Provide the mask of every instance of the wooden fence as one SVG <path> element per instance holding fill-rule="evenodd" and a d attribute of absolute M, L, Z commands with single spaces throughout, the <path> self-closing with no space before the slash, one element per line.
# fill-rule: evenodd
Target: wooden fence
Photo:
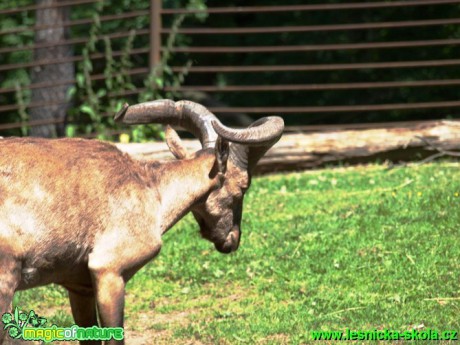
<path fill-rule="evenodd" d="M 205 9 L 164 8 L 161 0 L 150 0 L 145 8 L 123 13 L 100 13 L 99 21 L 104 23 L 117 20 L 138 22 L 143 24 L 135 28 L 136 39 L 143 40 L 144 45 L 134 46 L 130 53 L 132 67 L 127 73 L 142 80 L 160 63 L 162 55 L 166 50 L 193 62 L 188 71 L 191 82 L 187 78 L 181 86 L 163 86 L 164 91 L 199 92 L 221 99 L 228 94 L 236 95 L 252 93 L 262 98 L 270 99 L 274 93 L 288 98 L 291 91 L 301 96 L 310 92 L 332 91 L 341 92 L 352 90 L 375 90 L 403 88 L 426 88 L 441 89 L 460 85 L 460 78 L 347 82 L 343 80 L 325 83 L 308 82 L 294 83 L 222 84 L 209 76 L 249 73 L 255 74 L 270 73 L 281 76 L 285 73 L 295 73 L 382 70 L 454 68 L 458 72 L 460 61 L 457 57 L 438 59 L 427 58 L 408 61 L 368 61 L 291 64 L 270 64 L 267 55 L 290 53 L 308 54 L 306 53 L 412 49 L 435 46 L 441 49 L 460 45 L 460 37 L 443 37 L 417 40 L 314 44 L 304 44 L 308 37 L 298 44 L 256 45 L 229 46 L 220 44 L 220 38 L 226 35 L 283 35 L 295 33 L 370 31 L 377 29 L 398 29 L 424 27 L 455 26 L 460 24 L 459 16 L 451 18 L 408 19 L 403 21 L 344 23 L 327 23 L 319 25 L 252 27 L 209 27 L 206 21 L 193 27 L 179 26 L 177 33 L 185 37 L 210 36 L 215 38 L 215 44 L 207 46 L 197 46 L 191 41 L 186 45 L 166 48 L 166 37 L 174 31 L 170 26 L 172 16 L 194 13 L 206 13 L 208 17 L 224 15 L 237 17 L 255 13 L 274 17 L 281 13 L 331 11 L 342 11 L 379 10 L 392 8 L 452 6 L 452 11 L 458 12 L 460 0 L 422 0 L 353 2 L 343 1 L 336 3 L 318 4 L 284 5 L 282 1 L 276 6 L 212 7 Z M 18 87 L 1 84 L 11 72 L 22 70 L 26 72 L 52 65 L 75 64 L 84 60 L 81 47 L 88 43 L 89 35 L 71 36 L 50 42 L 30 41 L 28 45 L 18 46 L 4 44 L 0 49 L 0 131 L 53 124 L 62 124 L 66 122 L 65 118 L 30 120 L 21 115 L 21 110 L 27 112 L 33 109 L 46 109 L 69 103 L 68 99 L 33 99 L 25 97 L 27 104 L 19 104 L 13 95 L 18 92 Z M 292 114 L 349 114 L 400 110 L 409 111 L 431 108 L 435 116 L 456 114 L 460 105 L 459 98 L 432 101 L 420 101 L 361 103 L 358 98 L 353 104 L 335 104 L 313 105 L 282 103 L 258 106 L 247 104 L 228 104 L 222 101 L 210 106 L 210 110 L 218 114 L 230 113 L 262 115 L 276 113 L 288 117 Z M 61 2 L 51 0 L 45 4 L 0 9 L 0 18 L 22 14 L 28 20 L 22 25 L 0 30 L 0 37 L 20 37 L 56 29 L 54 24 L 35 24 L 33 15 L 50 8 L 71 8 L 94 5 L 98 0 L 72 0 Z M 76 84 L 74 77 L 57 80 L 30 82 L 20 86 L 26 95 L 34 90 Z M 37 51 L 55 48 L 59 46 L 72 46 L 72 55 L 43 59 L 37 58 Z M 251 64 L 231 65 L 219 64 L 219 58 L 228 54 L 251 55 Z M 94 17 L 66 19 L 59 24 L 61 28 L 89 27 L 94 24 Z M 130 31 L 124 30 L 105 34 L 97 39 L 126 39 L 131 35 Z M 134 88 L 111 96 L 132 97 L 146 90 L 141 84 L 136 84 Z M 95 64 L 107 58 L 105 52 L 93 52 L 88 56 Z M 215 56 L 216 63 L 204 65 L 200 63 L 202 55 Z M 16 61 L 3 62 L 1 56 L 20 56 L 21 51 L 27 53 Z M 308 126 L 291 124 L 287 130 L 309 130 Z M 91 74 L 92 81 L 104 80 L 105 75 L 101 73 Z M 116 50 L 111 53 L 114 59 L 123 56 L 123 51 Z M 194 83 L 201 75 L 204 80 L 212 80 L 209 84 Z M 171 70 L 178 73 L 184 66 L 174 65 Z"/>

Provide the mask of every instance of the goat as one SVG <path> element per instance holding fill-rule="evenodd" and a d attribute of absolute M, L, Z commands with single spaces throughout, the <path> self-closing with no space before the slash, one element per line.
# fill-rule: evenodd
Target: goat
<path fill-rule="evenodd" d="M 97 313 L 102 327 L 123 327 L 125 284 L 139 269 L 159 253 L 162 243 L 161 236 L 191 210 L 199 226 L 201 235 L 212 242 L 219 252 L 228 253 L 237 250 L 240 242 L 243 196 L 250 185 L 252 173 L 258 161 L 282 135 L 284 124 L 282 118 L 274 116 L 262 118 L 244 130 L 225 127 L 209 110 L 199 104 L 187 101 L 158 100 L 130 106 L 126 105 L 115 115 L 115 120 L 127 124 L 150 123 L 167 124 L 166 137 L 170 150 L 177 160 L 162 162 L 134 160 L 111 144 L 94 140 L 74 139 L 4 138 L 0 144 L 0 315 L 8 311 L 15 291 L 53 283 L 61 285 L 68 290 L 72 313 L 76 324 L 82 327 L 90 327 L 98 324 Z M 202 144 L 202 149 L 194 153 L 187 152 L 176 133 L 169 125 L 181 126 L 196 136 Z M 111 338 L 106 344 L 124 344 Z M 102 344 L 99 340 L 85 344 Z M 0 334 L 0 345 L 5 335 Z"/>

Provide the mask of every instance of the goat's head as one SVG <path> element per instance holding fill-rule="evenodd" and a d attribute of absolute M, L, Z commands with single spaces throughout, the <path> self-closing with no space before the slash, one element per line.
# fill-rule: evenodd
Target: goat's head
<path fill-rule="evenodd" d="M 238 248 L 241 236 L 241 225 L 243 201 L 243 197 L 251 182 L 251 176 L 258 161 L 281 137 L 284 127 L 283 119 L 274 116 L 262 118 L 245 129 L 232 129 L 225 126 L 208 110 L 200 104 L 188 101 L 174 102 L 170 100 L 159 100 L 131 106 L 126 105 L 116 116 L 116 120 L 128 124 L 151 123 L 160 123 L 180 126 L 188 130 L 196 136 L 200 141 L 204 150 L 214 149 L 216 159 L 209 176 L 217 181 L 216 186 L 210 193 L 193 205 L 192 212 L 200 227 L 200 231 L 203 237 L 213 242 L 217 250 L 223 253 L 230 253 Z M 166 132 L 168 146 L 176 158 L 181 159 L 191 158 L 200 152 L 193 154 L 188 153 L 177 134 L 172 128 L 168 126 Z"/>

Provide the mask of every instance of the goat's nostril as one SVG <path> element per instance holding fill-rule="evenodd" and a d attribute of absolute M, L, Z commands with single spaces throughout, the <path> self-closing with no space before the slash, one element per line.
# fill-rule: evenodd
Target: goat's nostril
<path fill-rule="evenodd" d="M 230 253 L 237 250 L 239 246 L 240 233 L 238 228 L 232 229 L 228 234 L 226 238 L 225 242 L 224 242 L 220 244 L 215 243 L 215 246 L 218 251 L 222 253 Z"/>
<path fill-rule="evenodd" d="M 238 245 L 237 246 L 238 241 L 235 238 L 235 237 L 234 233 L 230 233 L 230 242 L 231 250 L 234 251 L 237 249 Z"/>
<path fill-rule="evenodd" d="M 241 233 L 239 229 L 235 229 L 231 234 L 232 237 L 233 251 L 236 251 L 238 249 L 240 242 L 241 237 Z"/>
<path fill-rule="evenodd" d="M 231 251 L 235 251 L 238 249 L 240 240 L 240 232 L 238 228 L 235 228 L 231 230 L 227 238 L 226 243 L 227 245 L 231 247 Z"/>

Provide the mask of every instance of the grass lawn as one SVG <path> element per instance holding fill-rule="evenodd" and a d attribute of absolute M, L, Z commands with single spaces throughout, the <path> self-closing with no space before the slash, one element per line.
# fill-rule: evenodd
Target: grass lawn
<path fill-rule="evenodd" d="M 343 169 L 328 169 L 311 172 L 284 174 L 255 178 L 245 199 L 241 247 L 236 253 L 226 256 L 215 251 L 213 245 L 199 237 L 197 226 L 191 217 L 187 217 L 165 235 L 161 254 L 137 274 L 127 285 L 126 321 L 127 344 L 311 344 L 310 330 L 390 330 L 402 331 L 413 329 L 460 330 L 460 164 L 445 162 L 418 166 L 388 168 L 380 165 Z M 16 303 L 24 310 L 32 309 L 62 326 L 73 324 L 65 292 L 54 286 L 17 293 Z"/>

